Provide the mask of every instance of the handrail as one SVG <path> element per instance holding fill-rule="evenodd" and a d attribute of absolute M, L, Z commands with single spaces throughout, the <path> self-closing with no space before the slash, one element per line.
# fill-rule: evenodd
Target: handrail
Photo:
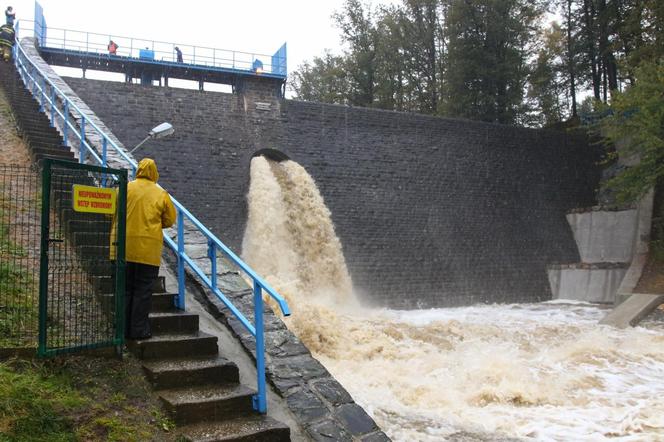
<path fill-rule="evenodd" d="M 164 232 L 165 243 L 177 254 L 178 270 L 178 288 L 177 307 L 183 310 L 185 306 L 185 264 L 189 266 L 193 272 L 224 304 L 238 319 L 256 340 L 257 395 L 253 397 L 254 408 L 264 414 L 267 409 L 267 403 L 265 377 L 263 307 L 262 291 L 267 292 L 269 296 L 277 302 L 283 314 L 289 316 L 290 310 L 286 300 L 282 297 L 210 231 L 175 198 L 171 198 L 177 213 L 177 244 Z M 62 129 L 65 146 L 68 142 L 69 131 L 80 141 L 79 154 L 79 162 L 84 163 L 88 154 L 97 163 L 106 168 L 109 144 L 132 168 L 132 178 L 136 174 L 137 164 L 111 138 L 81 111 L 26 54 L 18 39 L 18 25 L 16 26 L 17 42 L 14 47 L 14 57 L 16 68 L 27 88 L 39 102 L 41 111 L 46 112 L 45 104 L 50 105 L 50 125 L 55 126 L 56 116 L 62 119 Z M 218 249 L 253 280 L 254 315 L 253 325 L 232 303 L 217 286 L 217 251 Z M 211 262 L 211 271 L 209 277 L 184 250 L 184 233 L 185 219 L 194 226 L 208 240 L 208 256 Z M 100 157 L 86 140 L 86 129 L 94 131 L 102 140 L 102 156 Z M 80 118 L 80 129 L 70 120 L 75 117 L 74 111 Z M 58 99 L 62 104 L 63 110 L 58 109 Z"/>
<path fill-rule="evenodd" d="M 46 36 L 40 37 L 40 45 L 48 49 L 56 49 L 66 51 L 95 52 L 106 57 L 114 57 L 108 54 L 107 46 L 110 39 L 119 45 L 116 56 L 137 58 L 143 61 L 166 62 L 178 63 L 175 47 L 182 49 L 183 63 L 201 66 L 226 69 L 253 71 L 255 61 L 260 59 L 265 73 L 281 76 L 286 76 L 286 58 L 276 54 L 272 55 L 253 52 L 246 52 L 227 49 L 145 39 L 116 35 L 49 27 Z M 154 56 L 153 60 L 142 59 L 141 51 L 145 49 L 151 50 Z M 21 20 L 21 23 L 34 23 L 28 20 Z"/>

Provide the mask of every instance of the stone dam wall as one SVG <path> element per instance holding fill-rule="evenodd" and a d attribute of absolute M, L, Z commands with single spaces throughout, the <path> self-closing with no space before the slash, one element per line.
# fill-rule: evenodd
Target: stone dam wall
<path fill-rule="evenodd" d="M 168 120 L 177 130 L 171 137 L 146 143 L 136 157 L 155 157 L 161 174 L 160 183 L 184 204 L 232 249 L 240 252 L 245 225 L 250 159 L 260 149 L 276 149 L 303 166 L 314 178 L 330 210 L 356 290 L 372 302 L 397 309 L 465 305 L 480 302 L 534 302 L 551 298 L 546 265 L 578 262 L 580 257 L 565 213 L 574 208 L 593 206 L 599 178 L 599 150 L 580 135 L 402 113 L 277 99 L 261 92 L 230 94 L 144 86 L 103 81 L 64 78 L 72 88 L 104 122 L 127 148 L 140 142 L 151 127 Z"/>

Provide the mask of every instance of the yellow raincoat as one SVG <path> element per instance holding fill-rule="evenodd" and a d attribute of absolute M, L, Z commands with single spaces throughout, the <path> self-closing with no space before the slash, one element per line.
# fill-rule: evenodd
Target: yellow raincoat
<path fill-rule="evenodd" d="M 176 212 L 172 202 L 167 192 L 156 184 L 159 176 L 155 162 L 149 158 L 145 158 L 140 161 L 136 175 L 136 179 L 128 183 L 127 190 L 126 235 L 126 261 L 151 265 L 159 266 L 163 244 L 162 229 L 172 226 L 176 219 Z M 115 248 L 113 244 L 116 233 L 116 225 L 114 221 L 111 236 L 111 259 L 115 258 Z"/>

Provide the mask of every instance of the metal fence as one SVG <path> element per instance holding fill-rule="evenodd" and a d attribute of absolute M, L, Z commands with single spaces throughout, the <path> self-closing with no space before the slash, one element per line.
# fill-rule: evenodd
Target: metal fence
<path fill-rule="evenodd" d="M 39 269 L 40 225 L 41 200 L 39 176 L 36 169 L 24 166 L 0 165 L 0 348 L 37 348 L 38 331 Z"/>
<path fill-rule="evenodd" d="M 45 160 L 43 164 L 42 189 L 40 300 L 40 322 L 39 355 L 50 355 L 100 347 L 119 346 L 123 343 L 124 289 L 124 233 L 126 182 L 127 172 L 64 161 Z M 121 243 L 117 254 L 111 256 L 111 231 L 114 217 L 123 226 L 116 231 L 114 243 Z"/>

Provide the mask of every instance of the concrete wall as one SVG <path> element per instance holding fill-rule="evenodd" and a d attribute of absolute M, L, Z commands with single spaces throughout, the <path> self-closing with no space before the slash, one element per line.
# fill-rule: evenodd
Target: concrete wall
<path fill-rule="evenodd" d="M 598 303 L 614 303 L 616 293 L 629 267 L 628 263 L 606 263 L 602 264 L 581 264 L 559 265 L 550 266 L 548 272 L 551 289 L 554 295 L 554 299 L 560 299 Z"/>
<path fill-rule="evenodd" d="M 275 99 L 248 96 L 142 86 L 67 78 L 68 83 L 127 147 L 137 144 L 152 126 L 167 120 L 177 128 L 174 136 L 144 145 L 142 154 L 156 158 L 164 186 L 235 250 L 239 250 L 246 220 L 246 200 L 250 160 L 254 152 L 266 148 L 278 149 L 305 167 L 316 180 L 330 210 L 356 287 L 379 304 L 408 308 L 491 302 L 535 301 L 552 298 L 545 266 L 551 263 L 579 262 L 579 255 L 565 215 L 570 209 L 594 205 L 593 190 L 597 187 L 596 152 L 584 138 L 568 134 L 392 112 Z"/>
<path fill-rule="evenodd" d="M 582 212 L 574 212 L 566 215 L 572 229 L 579 251 L 582 262 L 587 263 L 614 262 L 631 262 L 634 252 L 637 224 L 637 209 L 629 210 L 593 210 Z"/>

